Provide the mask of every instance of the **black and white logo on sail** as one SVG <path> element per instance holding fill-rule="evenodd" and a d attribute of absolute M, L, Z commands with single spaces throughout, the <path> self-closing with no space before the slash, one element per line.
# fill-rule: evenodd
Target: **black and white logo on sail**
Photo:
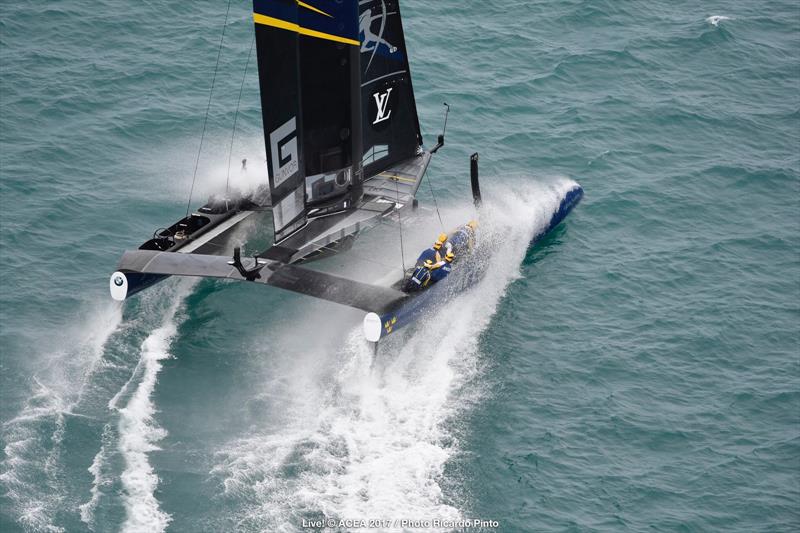
<path fill-rule="evenodd" d="M 296 134 L 296 116 L 292 118 L 275 130 L 270 134 L 271 162 L 274 187 L 278 187 L 282 183 L 295 174 L 299 170 L 297 137 Z"/>
<path fill-rule="evenodd" d="M 381 92 L 380 91 L 373 94 L 374 104 L 374 115 L 373 126 L 388 120 L 391 116 L 392 112 L 392 105 L 393 99 L 391 98 L 393 87 L 389 87 L 385 91 Z"/>
<path fill-rule="evenodd" d="M 385 46 L 390 54 L 394 54 L 398 49 L 390 43 L 384 37 L 384 32 L 387 26 L 387 15 L 397 13 L 388 13 L 385 3 L 381 0 L 381 12 L 377 15 L 372 16 L 372 9 L 370 8 L 360 14 L 359 21 L 359 32 L 363 35 L 361 47 L 361 52 L 375 52 L 381 45 Z M 372 27 L 374 21 L 379 21 L 377 32 L 373 31 Z"/>
<path fill-rule="evenodd" d="M 362 59 L 362 66 L 365 73 L 369 71 L 376 55 L 388 57 L 394 60 L 402 59 L 398 46 L 390 41 L 398 37 L 396 31 L 392 31 L 389 17 L 399 15 L 399 11 L 389 11 L 384 0 L 360 0 L 362 11 L 359 18 L 359 30 L 361 45 L 360 50 L 362 54 L 369 53 L 369 58 L 365 66 Z M 373 15 L 373 6 L 378 13 Z M 391 40 L 386 39 L 391 34 Z"/>

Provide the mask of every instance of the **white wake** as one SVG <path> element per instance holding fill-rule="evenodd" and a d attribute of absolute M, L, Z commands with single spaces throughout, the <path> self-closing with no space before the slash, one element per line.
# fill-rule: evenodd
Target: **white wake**
<path fill-rule="evenodd" d="M 125 406 L 119 410 L 119 439 L 118 448 L 125 462 L 125 468 L 121 475 L 126 516 L 122 531 L 129 533 L 152 533 L 163 532 L 172 518 L 161 509 L 155 495 L 159 480 L 148 460 L 148 453 L 158 450 L 157 443 L 167 435 L 166 431 L 158 425 L 154 418 L 155 410 L 152 397 L 157 381 L 158 374 L 162 367 L 161 361 L 171 356 L 169 348 L 178 326 L 176 318 L 181 304 L 194 285 L 194 281 L 182 281 L 179 290 L 166 314 L 162 325 L 151 333 L 142 344 L 140 361 L 134 376 L 139 378 L 138 385 Z M 117 394 L 110 403 L 110 407 L 114 407 L 119 398 Z M 131 381 L 122 389 L 127 391 Z M 97 471 L 101 465 L 95 465 Z"/>
<path fill-rule="evenodd" d="M 94 529 L 94 513 L 99 503 L 103 493 L 103 489 L 111 485 L 112 481 L 108 475 L 104 472 L 112 437 L 112 428 L 111 423 L 107 423 L 104 427 L 101 439 L 101 447 L 99 451 L 95 456 L 88 470 L 92 477 L 92 485 L 90 489 L 90 500 L 80 505 L 78 509 L 80 515 L 81 521 L 88 525 L 91 529 Z"/>
<path fill-rule="evenodd" d="M 572 180 L 560 179 L 548 184 L 521 184 L 513 189 L 486 190 L 486 210 L 481 214 L 479 236 L 492 249 L 490 274 L 477 286 L 448 302 L 440 314 L 395 334 L 383 345 L 377 360 L 373 362 L 371 348 L 362 340 L 360 327 L 353 328 L 339 348 L 317 347 L 305 354 L 296 339 L 332 320 L 329 309 L 319 313 L 309 312 L 306 319 L 287 330 L 270 332 L 269 343 L 281 351 L 263 354 L 263 358 L 287 361 L 282 365 L 271 365 L 270 373 L 280 372 L 291 384 L 274 385 L 276 377 L 255 394 L 269 397 L 288 396 L 280 417 L 270 426 L 233 442 L 218 454 L 220 459 L 213 473 L 220 478 L 226 496 L 241 504 L 236 523 L 244 530 L 300 531 L 302 518 L 330 517 L 380 519 L 459 519 L 468 507 L 468 495 L 442 492 L 446 462 L 460 451 L 457 436 L 450 429 L 462 413 L 489 392 L 478 386 L 485 361 L 479 349 L 479 335 L 485 330 L 508 286 L 517 276 L 531 238 L 546 226 L 566 192 L 575 185 Z M 447 224 L 460 225 L 474 216 L 470 207 L 442 212 Z M 439 232 L 433 228 L 429 239 Z"/>

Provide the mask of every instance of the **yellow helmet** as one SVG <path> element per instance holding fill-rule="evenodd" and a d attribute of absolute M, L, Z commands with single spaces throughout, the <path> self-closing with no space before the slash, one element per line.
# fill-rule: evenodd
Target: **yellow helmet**
<path fill-rule="evenodd" d="M 473 220 L 472 220 L 467 223 L 467 225 L 472 229 L 474 229 L 478 226 L 477 221 Z"/>
<path fill-rule="evenodd" d="M 445 256 L 445 258 L 448 262 L 452 262 L 455 256 L 453 252 L 449 250 Z"/>

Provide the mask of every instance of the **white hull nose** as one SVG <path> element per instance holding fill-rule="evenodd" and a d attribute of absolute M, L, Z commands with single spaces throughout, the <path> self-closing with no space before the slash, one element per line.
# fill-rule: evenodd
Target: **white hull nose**
<path fill-rule="evenodd" d="M 119 301 L 124 301 L 128 292 L 128 281 L 126 276 L 122 272 L 116 271 L 111 276 L 109 282 L 110 292 L 113 299 Z"/>
<path fill-rule="evenodd" d="M 368 313 L 364 318 L 363 325 L 364 335 L 367 341 L 376 342 L 380 340 L 382 333 L 382 324 L 380 316 L 375 313 Z"/>

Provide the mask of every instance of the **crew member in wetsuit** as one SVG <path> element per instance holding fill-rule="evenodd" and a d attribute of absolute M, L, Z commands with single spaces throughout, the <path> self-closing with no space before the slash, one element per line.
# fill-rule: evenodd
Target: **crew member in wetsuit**
<path fill-rule="evenodd" d="M 430 269 L 430 282 L 433 283 L 439 282 L 449 275 L 452 269 L 452 263 L 455 257 L 455 255 L 452 250 L 448 250 L 445 256 L 444 260 L 434 265 Z"/>
<path fill-rule="evenodd" d="M 473 248 L 475 239 L 475 230 L 477 226 L 477 221 L 471 221 L 456 231 L 455 231 L 449 239 L 447 243 L 452 244 L 452 250 L 458 254 L 464 254 L 469 252 Z"/>
<path fill-rule="evenodd" d="M 415 267 L 412 274 L 404 283 L 402 289 L 406 292 L 415 292 L 425 289 L 430 283 L 438 281 L 445 278 L 451 272 L 451 264 L 455 257 L 453 249 L 453 245 L 449 242 L 447 234 L 441 233 L 433 245 L 422 252 L 417 260 Z"/>
<path fill-rule="evenodd" d="M 429 259 L 420 264 L 417 264 L 411 277 L 407 279 L 403 287 L 404 292 L 413 292 L 420 291 L 427 287 L 431 280 L 431 270 L 434 265 L 434 263 Z"/>

